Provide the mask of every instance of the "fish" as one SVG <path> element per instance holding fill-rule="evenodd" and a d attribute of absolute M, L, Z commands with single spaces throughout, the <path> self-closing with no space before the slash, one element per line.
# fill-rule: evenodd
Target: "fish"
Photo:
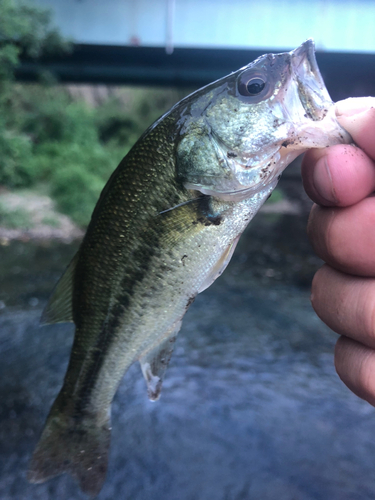
<path fill-rule="evenodd" d="M 291 52 L 263 55 L 248 65 L 194 92 L 179 102 L 147 129 L 115 170 L 101 194 L 80 247 L 55 288 L 42 316 L 42 323 L 75 322 L 75 333 L 69 364 L 61 390 L 52 406 L 29 466 L 28 479 L 33 483 L 40 483 L 63 473 L 70 473 L 88 495 L 95 496 L 101 490 L 107 472 L 111 427 L 111 404 L 122 377 L 134 362 L 139 361 L 151 401 L 159 398 L 163 381 L 184 316 L 196 296 L 210 286 L 224 271 L 245 228 L 274 190 L 283 170 L 299 155 L 309 149 L 351 142 L 350 136 L 337 122 L 333 104 L 317 66 L 313 40 L 308 40 Z"/>

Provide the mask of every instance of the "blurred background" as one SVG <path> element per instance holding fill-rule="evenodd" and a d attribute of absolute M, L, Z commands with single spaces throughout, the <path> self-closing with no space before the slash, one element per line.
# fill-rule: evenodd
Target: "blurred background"
<path fill-rule="evenodd" d="M 310 37 L 315 39 L 318 63 L 333 101 L 351 96 L 375 95 L 375 3 L 371 0 L 250 1 L 240 0 L 0 0 L 0 499 L 85 499 L 73 479 L 65 475 L 42 485 L 29 485 L 26 480 L 27 463 L 66 370 L 73 333 L 71 325 L 38 326 L 39 317 L 51 290 L 78 247 L 100 191 L 113 170 L 147 126 L 188 93 L 247 64 L 263 53 L 291 50 Z M 123 380 L 113 405 L 113 435 L 108 477 L 99 499 L 137 500 L 275 500 L 364 500 L 375 498 L 373 467 L 375 460 L 375 410 L 349 392 L 338 379 L 333 366 L 334 333 L 322 324 L 310 307 L 309 293 L 312 276 L 321 264 L 312 252 L 304 230 L 311 204 L 301 187 L 298 158 L 286 171 L 276 191 L 243 235 L 230 265 L 220 280 L 198 297 L 186 316 L 158 403 L 149 403 L 139 367 L 134 365 Z"/>

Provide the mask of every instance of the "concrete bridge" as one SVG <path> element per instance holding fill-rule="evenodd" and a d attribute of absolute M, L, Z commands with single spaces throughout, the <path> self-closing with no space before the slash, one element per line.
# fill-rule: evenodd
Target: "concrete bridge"
<path fill-rule="evenodd" d="M 158 85 L 163 84 L 198 86 L 220 77 L 246 64 L 262 53 L 290 50 L 311 36 L 315 40 L 320 68 L 334 97 L 340 98 L 350 91 L 352 96 L 375 92 L 375 3 L 371 0 L 181 0 L 30 0 L 37 4 L 51 9 L 55 23 L 63 34 L 75 43 L 72 55 L 37 62 L 25 61 L 18 73 L 19 78 L 33 79 L 37 70 L 49 68 L 63 81 L 125 83 Z"/>

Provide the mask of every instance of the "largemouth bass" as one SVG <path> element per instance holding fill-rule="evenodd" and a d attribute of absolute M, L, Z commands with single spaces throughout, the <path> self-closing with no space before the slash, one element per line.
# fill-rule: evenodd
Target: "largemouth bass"
<path fill-rule="evenodd" d="M 163 379 L 183 317 L 196 295 L 209 287 L 227 266 L 242 232 L 274 189 L 283 170 L 294 158 L 309 148 L 320 148 L 350 141 L 350 137 L 337 123 L 332 103 L 316 64 L 313 42 L 309 40 L 292 52 L 265 55 L 243 68 L 189 95 L 158 120 L 145 132 L 112 175 L 100 197 L 80 248 L 53 292 L 41 319 L 45 323 L 74 321 L 76 328 L 70 361 L 62 388 L 53 405 L 30 464 L 29 479 L 37 484 L 66 471 L 76 477 L 85 492 L 95 496 L 100 490 L 105 478 L 110 440 L 110 407 L 121 379 L 132 363 L 139 360 L 151 400 L 159 398 Z"/>

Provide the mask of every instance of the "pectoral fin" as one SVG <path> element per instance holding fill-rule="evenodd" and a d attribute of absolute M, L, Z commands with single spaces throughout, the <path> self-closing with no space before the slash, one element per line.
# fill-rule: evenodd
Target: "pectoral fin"
<path fill-rule="evenodd" d="M 202 284 L 199 290 L 199 294 L 205 290 L 212 285 L 215 280 L 222 274 L 229 263 L 232 257 L 237 244 L 240 238 L 241 234 L 235 238 L 235 239 L 227 248 L 223 253 L 220 258 L 211 270 L 209 274 L 206 278 Z"/>
<path fill-rule="evenodd" d="M 181 326 L 181 321 L 178 321 L 162 340 L 161 342 L 154 346 L 140 357 L 139 360 L 143 374 L 147 384 L 148 392 L 148 396 L 150 400 L 155 401 L 159 398 L 165 373 L 172 355 L 176 338 Z"/>
<path fill-rule="evenodd" d="M 73 281 L 79 253 L 77 253 L 74 257 L 56 286 L 44 310 L 40 321 L 43 325 L 55 323 L 69 322 L 73 322 Z"/>

